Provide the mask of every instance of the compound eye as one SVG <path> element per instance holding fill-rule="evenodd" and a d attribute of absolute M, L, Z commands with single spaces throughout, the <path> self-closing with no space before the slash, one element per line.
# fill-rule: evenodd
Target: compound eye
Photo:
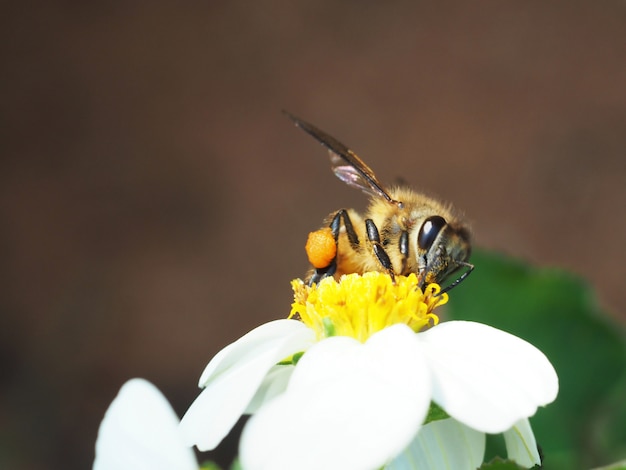
<path fill-rule="evenodd" d="M 422 225 L 418 234 L 417 242 L 419 248 L 428 251 L 431 247 L 440 232 L 447 223 L 443 217 L 439 216 L 433 216 L 426 219 Z"/>

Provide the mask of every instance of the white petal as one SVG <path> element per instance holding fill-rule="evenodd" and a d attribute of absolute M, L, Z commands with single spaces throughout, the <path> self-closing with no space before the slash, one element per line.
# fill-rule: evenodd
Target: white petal
<path fill-rule="evenodd" d="M 402 454 L 387 466 L 384 470 L 474 470 L 482 464 L 485 450 L 485 434 L 470 428 L 451 418 L 435 421 L 424 425 L 410 445 Z"/>
<path fill-rule="evenodd" d="M 133 379 L 124 384 L 108 409 L 100 426 L 96 443 L 96 452 L 93 470 L 170 470 L 174 468 L 181 470 L 199 469 L 193 451 L 182 443 L 178 430 L 178 418 L 169 403 L 154 385 L 142 379 Z"/>
<path fill-rule="evenodd" d="M 404 325 L 396 325 L 375 334 L 364 345 L 348 337 L 333 337 L 322 341 L 308 350 L 296 366 L 286 392 L 265 405 L 248 423 L 244 430 L 240 446 L 240 456 L 243 468 L 249 470 L 326 469 L 354 470 L 378 468 L 405 448 L 418 430 L 428 409 L 430 398 L 429 374 L 413 332 Z"/>
<path fill-rule="evenodd" d="M 185 442 L 189 445 L 195 445 L 202 451 L 214 449 L 228 433 L 243 413 L 263 381 L 269 370 L 279 361 L 295 353 L 305 349 L 314 341 L 314 332 L 300 322 L 292 320 L 280 320 L 260 326 L 218 353 L 205 370 L 202 381 L 206 386 L 187 411 L 179 426 Z"/>
<path fill-rule="evenodd" d="M 541 460 L 539 454 L 534 434 L 530 425 L 528 419 L 522 419 L 516 423 L 511 429 L 504 432 L 504 436 L 508 458 L 513 460 L 520 465 L 529 468 L 541 464 Z"/>
<path fill-rule="evenodd" d="M 266 323 L 254 329 L 226 347 L 216 354 L 206 367 L 200 377 L 198 387 L 203 388 L 210 382 L 212 378 L 229 369 L 237 366 L 264 351 L 278 347 L 277 343 L 281 344 L 287 339 L 294 342 L 294 352 L 298 352 L 307 348 L 314 341 L 315 333 L 300 321 L 285 319 L 281 319 Z M 276 360 L 284 359 L 280 357 Z"/>
<path fill-rule="evenodd" d="M 268 372 L 259 388 L 246 409 L 244 414 L 251 414 L 256 413 L 261 406 L 276 396 L 284 392 L 291 376 L 295 368 L 293 365 L 276 365 Z"/>
<path fill-rule="evenodd" d="M 558 392 L 558 378 L 552 365 L 543 353 L 527 342 L 510 334 L 483 324 L 463 321 L 449 321 L 441 324 L 417 336 L 423 345 L 433 372 L 433 398 L 450 416 L 475 429 L 490 433 L 499 433 L 511 428 L 516 421 L 533 415 L 538 407 L 553 402 Z"/>

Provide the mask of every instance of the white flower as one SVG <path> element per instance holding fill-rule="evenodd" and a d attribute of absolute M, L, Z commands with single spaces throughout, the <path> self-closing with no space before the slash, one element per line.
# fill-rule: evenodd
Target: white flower
<path fill-rule="evenodd" d="M 395 465 L 403 464 L 402 456 L 420 455 L 412 446 L 427 445 L 431 452 L 437 452 L 428 441 L 430 432 L 446 437 L 442 450 L 448 462 L 455 451 L 454 441 L 459 434 L 473 436 L 461 460 L 468 454 L 480 465 L 484 451 L 484 433 L 500 433 L 523 427 L 524 420 L 555 399 L 558 389 L 558 380 L 552 365 L 540 351 L 522 339 L 488 326 L 472 322 L 452 321 L 437 325 L 424 332 L 415 333 L 433 317 L 432 310 L 441 298 L 415 290 L 415 281 L 398 277 L 394 285 L 386 275 L 369 273 L 338 284 L 331 279 L 305 294 L 296 290 L 295 310 L 303 321 L 281 320 L 262 325 L 223 350 L 210 362 L 201 378 L 200 385 L 204 389 L 182 419 L 181 430 L 186 442 L 204 451 L 214 448 L 244 412 L 256 412 L 245 427 L 240 444 L 241 462 L 245 470 L 316 469 L 378 469 L 388 464 L 396 457 Z M 422 428 L 431 400 L 439 405 L 453 419 L 430 423 Z M 281 365 L 276 363 L 304 351 L 302 358 Z M 508 454 L 522 465 L 533 465 L 517 459 L 522 453 L 510 450 Z M 517 448 L 535 446 L 533 437 L 525 440 Z M 411 318 L 404 323 L 398 321 L 403 315 Z M 434 463 L 432 468 L 451 468 Z"/>
<path fill-rule="evenodd" d="M 108 409 L 100 426 L 96 443 L 96 454 L 92 470 L 198 470 L 198 465 L 192 449 L 182 443 L 178 430 L 179 420 L 170 404 L 155 386 L 143 379 L 133 379 L 124 384 Z"/>

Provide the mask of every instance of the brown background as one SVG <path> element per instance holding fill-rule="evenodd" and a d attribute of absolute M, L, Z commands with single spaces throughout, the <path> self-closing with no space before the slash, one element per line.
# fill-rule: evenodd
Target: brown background
<path fill-rule="evenodd" d="M 624 243 L 626 239 L 626 4 L 622 1 L 589 2 L 564 0 L 552 2 L 250 2 L 244 6 L 229 2 L 34 2 L 28 6 L 4 5 L 0 28 L 2 54 L 1 109 L 0 237 L 2 289 L 0 299 L 0 468 L 87 468 L 92 460 L 97 427 L 109 402 L 125 379 L 140 375 L 158 384 L 181 414 L 197 393 L 195 384 L 204 365 L 218 349 L 260 323 L 287 315 L 290 301 L 289 280 L 307 270 L 303 241 L 329 211 L 345 206 L 364 207 L 365 198 L 333 178 L 324 151 L 280 114 L 282 108 L 306 118 L 350 145 L 388 182 L 401 178 L 428 193 L 455 203 L 472 221 L 477 245 L 500 250 L 540 265 L 563 266 L 588 278 L 598 290 L 601 302 L 618 317 L 626 318 Z"/>

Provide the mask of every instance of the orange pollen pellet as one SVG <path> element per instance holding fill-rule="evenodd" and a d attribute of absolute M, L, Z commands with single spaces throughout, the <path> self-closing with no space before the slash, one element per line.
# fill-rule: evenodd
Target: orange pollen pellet
<path fill-rule="evenodd" d="M 316 268 L 324 268 L 330 265 L 331 261 L 335 258 L 337 251 L 337 246 L 330 228 L 327 227 L 310 233 L 306 242 L 305 249 L 310 263 Z"/>

